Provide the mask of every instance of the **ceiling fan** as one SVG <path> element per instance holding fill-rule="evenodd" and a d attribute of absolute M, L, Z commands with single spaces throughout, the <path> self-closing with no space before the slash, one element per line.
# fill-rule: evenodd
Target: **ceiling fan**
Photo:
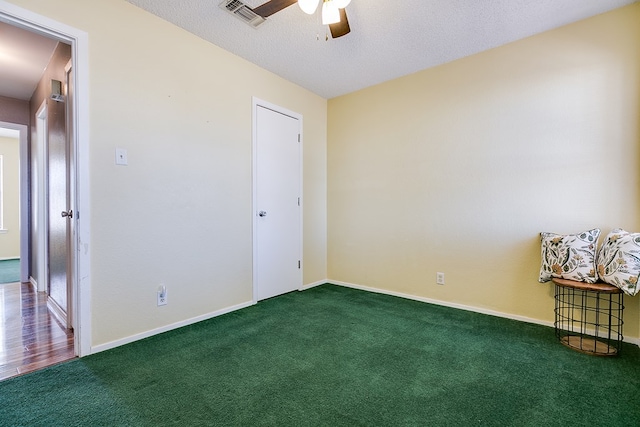
<path fill-rule="evenodd" d="M 350 32 L 350 28 L 345 9 L 351 0 L 274 0 L 270 0 L 263 4 L 254 8 L 250 8 L 238 0 L 227 0 L 220 5 L 225 9 L 250 25 L 256 27 L 262 23 L 268 17 L 298 2 L 301 9 L 308 14 L 314 14 L 320 3 L 322 1 L 322 24 L 329 26 L 332 38 L 337 38 L 345 35 Z"/>

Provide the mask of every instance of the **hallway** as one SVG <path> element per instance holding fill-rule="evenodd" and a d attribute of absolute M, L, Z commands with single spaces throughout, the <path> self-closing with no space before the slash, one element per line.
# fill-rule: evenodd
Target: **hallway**
<path fill-rule="evenodd" d="M 73 332 L 65 329 L 51 314 L 47 307 L 45 295 L 36 293 L 31 285 L 27 283 L 0 284 L 0 380 L 30 372 L 74 358 L 74 343 Z"/>

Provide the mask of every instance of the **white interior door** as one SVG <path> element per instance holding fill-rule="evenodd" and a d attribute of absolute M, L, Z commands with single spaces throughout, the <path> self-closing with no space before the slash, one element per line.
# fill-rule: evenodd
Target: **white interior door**
<path fill-rule="evenodd" d="M 254 300 L 261 300 L 299 289 L 302 285 L 301 260 L 301 146 L 300 138 L 301 118 L 255 103 L 254 108 L 254 282 Z"/>
<path fill-rule="evenodd" d="M 49 272 L 47 293 L 49 306 L 66 326 L 70 327 L 67 316 L 68 310 L 68 277 L 67 272 L 70 253 L 69 225 L 73 214 L 69 205 L 69 195 L 68 190 L 69 182 L 68 141 L 66 134 L 67 125 L 66 120 L 67 103 L 48 100 L 48 111 L 47 172 L 48 187 L 46 189 L 48 197 L 48 266 Z"/>
<path fill-rule="evenodd" d="M 75 297 L 73 289 L 73 283 L 77 280 L 74 276 L 74 268 L 75 263 L 73 251 L 73 243 L 76 237 L 76 222 L 77 212 L 73 213 L 73 208 L 76 204 L 75 196 L 76 192 L 74 176 L 76 175 L 75 163 L 75 150 L 76 144 L 73 130 L 74 126 L 74 112 L 75 86 L 72 61 L 71 59 L 65 67 L 66 79 L 66 92 L 65 96 L 66 102 L 66 127 L 67 149 L 66 193 L 67 199 L 67 209 L 71 215 L 67 215 L 67 265 L 66 269 L 67 279 L 67 328 L 74 329 L 76 320 L 74 312 L 75 304 Z"/>

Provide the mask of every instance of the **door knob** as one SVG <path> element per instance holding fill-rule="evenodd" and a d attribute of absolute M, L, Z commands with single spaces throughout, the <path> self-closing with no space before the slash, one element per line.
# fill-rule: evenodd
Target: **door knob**
<path fill-rule="evenodd" d="M 66 217 L 73 218 L 73 211 L 71 210 L 67 211 L 63 211 L 62 210 L 61 215 L 63 218 Z"/>
<path fill-rule="evenodd" d="M 265 211 L 259 211 L 258 215 L 261 217 L 265 217 L 267 214 L 267 212 Z"/>

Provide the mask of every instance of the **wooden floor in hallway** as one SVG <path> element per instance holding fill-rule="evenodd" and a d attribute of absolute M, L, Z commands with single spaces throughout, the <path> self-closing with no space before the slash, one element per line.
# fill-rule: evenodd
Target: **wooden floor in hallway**
<path fill-rule="evenodd" d="M 33 371 L 74 358 L 74 343 L 73 332 L 63 327 L 47 308 L 46 294 L 35 292 L 32 285 L 27 283 L 0 284 L 0 381 L 5 379 Z"/>

